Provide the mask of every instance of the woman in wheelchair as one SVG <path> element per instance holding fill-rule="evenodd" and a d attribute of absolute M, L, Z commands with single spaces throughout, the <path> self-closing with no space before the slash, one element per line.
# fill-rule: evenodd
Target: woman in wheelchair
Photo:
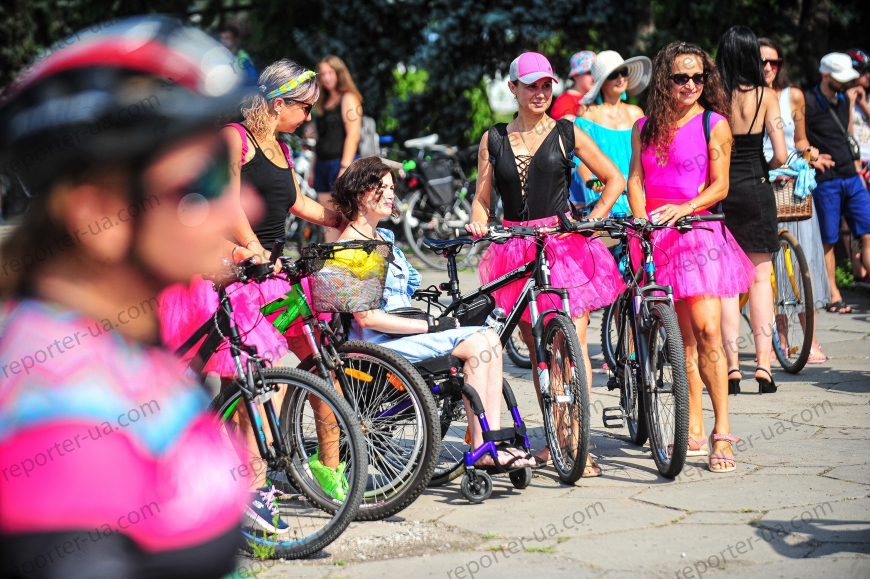
<path fill-rule="evenodd" d="M 408 261 L 401 250 L 393 246 L 393 260 L 388 269 L 381 309 L 355 313 L 349 338 L 355 340 L 364 340 L 394 350 L 413 363 L 450 354 L 463 361 L 466 381 L 478 394 L 492 431 L 500 429 L 502 390 L 502 352 L 499 337 L 492 329 L 480 326 L 461 327 L 454 317 L 440 317 L 431 322 L 424 319 L 411 319 L 389 313 L 398 309 L 411 307 L 411 297 L 421 283 L 422 276 Z M 394 234 L 390 230 L 377 228 L 377 223 L 399 211 L 393 205 L 395 197 L 394 180 L 389 167 L 376 157 L 368 157 L 353 162 L 336 182 L 333 202 L 350 222 L 341 235 L 341 240 L 378 240 L 394 243 Z M 502 466 L 513 468 L 533 466 L 535 462 L 523 449 L 501 445 L 498 460 Z M 471 445 L 476 449 L 484 443 L 481 427 L 477 420 L 470 420 Z M 492 455 L 484 454 L 475 465 L 480 467 L 495 466 Z M 467 416 L 473 416 L 468 400 L 463 398 Z"/>

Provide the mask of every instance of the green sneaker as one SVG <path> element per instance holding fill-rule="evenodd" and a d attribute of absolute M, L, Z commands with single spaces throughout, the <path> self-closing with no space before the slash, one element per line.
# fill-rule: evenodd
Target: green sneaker
<path fill-rule="evenodd" d="M 328 495 L 338 500 L 343 501 L 346 499 L 348 487 L 344 472 L 346 467 L 344 462 L 339 463 L 338 467 L 333 469 L 322 464 L 319 459 L 319 450 L 314 455 L 310 457 L 308 463 L 311 470 L 323 491 Z"/>

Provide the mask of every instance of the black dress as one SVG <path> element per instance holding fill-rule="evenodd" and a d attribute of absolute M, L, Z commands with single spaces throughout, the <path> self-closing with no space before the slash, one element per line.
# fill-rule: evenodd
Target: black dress
<path fill-rule="evenodd" d="M 733 135 L 733 144 L 729 175 L 730 183 L 728 195 L 722 202 L 722 208 L 725 218 L 725 223 L 740 247 L 746 253 L 773 253 L 779 250 L 776 202 L 772 186 L 768 178 L 767 164 L 763 151 L 764 132 L 751 133 L 759 112 L 763 94 L 763 90 L 759 95 L 754 118 L 747 134 Z"/>

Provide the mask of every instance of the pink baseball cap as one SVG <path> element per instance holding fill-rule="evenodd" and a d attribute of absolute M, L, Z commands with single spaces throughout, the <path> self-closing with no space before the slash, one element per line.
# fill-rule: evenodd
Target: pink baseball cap
<path fill-rule="evenodd" d="M 558 83 L 558 81 L 555 77 L 551 66 L 547 58 L 540 54 L 535 52 L 526 52 L 515 59 L 510 66 L 510 80 L 514 82 L 519 81 L 525 84 L 530 84 L 542 78 L 551 78 L 553 82 Z"/>

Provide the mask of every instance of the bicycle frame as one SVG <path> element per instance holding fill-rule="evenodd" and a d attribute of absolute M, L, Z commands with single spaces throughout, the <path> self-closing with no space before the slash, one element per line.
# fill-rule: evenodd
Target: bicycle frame
<path fill-rule="evenodd" d="M 649 358 L 648 345 L 638 338 L 650 328 L 649 308 L 654 303 L 665 303 L 673 308 L 674 304 L 672 287 L 658 284 L 655 278 L 655 265 L 653 257 L 653 246 L 647 239 L 640 238 L 643 255 L 643 264 L 635 270 L 631 263 L 628 241 L 629 236 L 625 234 L 621 256 L 627 257 L 628 265 L 624 277 L 629 286 L 618 300 L 621 306 L 626 307 L 630 299 L 631 306 L 627 308 L 632 326 L 632 340 L 638 364 L 642 369 L 642 384 L 645 389 L 654 386 L 654 379 L 650 376 L 648 360 Z M 616 352 L 623 345 L 626 334 L 625 329 L 619 325 Z M 639 281 L 645 273 L 646 285 L 640 286 Z M 655 295 L 657 291 L 666 295 Z M 628 415 L 631 409 L 626 409 Z"/>
<path fill-rule="evenodd" d="M 233 318 L 232 306 L 224 285 L 215 283 L 219 298 L 219 306 L 214 316 L 202 324 L 174 353 L 179 356 L 189 352 L 204 336 L 205 339 L 197 350 L 186 372 L 188 376 L 202 379 L 204 366 L 227 336 L 239 378 L 238 382 L 250 423 L 255 426 L 255 438 L 260 454 L 272 468 L 283 467 L 277 457 L 288 457 L 288 450 L 280 431 L 280 423 L 271 398 L 275 392 L 261 392 L 257 385 L 264 383 L 261 368 L 264 360 L 258 357 L 256 349 L 243 343 Z M 264 406 L 268 423 L 272 434 L 274 449 L 269 448 L 266 443 L 266 437 L 257 404 Z M 247 368 L 242 364 L 241 355 L 243 351 L 248 354 Z M 227 412 L 233 412 L 234 406 Z"/>

